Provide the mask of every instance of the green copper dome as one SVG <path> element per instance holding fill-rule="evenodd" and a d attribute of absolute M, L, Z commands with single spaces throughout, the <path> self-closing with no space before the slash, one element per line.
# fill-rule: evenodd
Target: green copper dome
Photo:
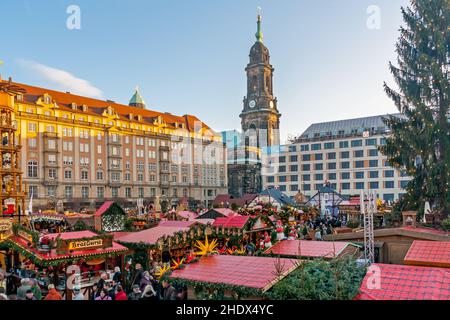
<path fill-rule="evenodd" d="M 139 91 L 139 87 L 136 87 L 135 92 L 131 98 L 129 102 L 129 106 L 132 106 L 141 108 L 145 108 L 146 105 Z"/>

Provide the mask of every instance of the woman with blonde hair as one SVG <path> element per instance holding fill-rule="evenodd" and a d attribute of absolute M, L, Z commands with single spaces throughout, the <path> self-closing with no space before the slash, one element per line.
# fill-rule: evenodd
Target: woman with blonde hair
<path fill-rule="evenodd" d="M 149 285 L 146 285 L 142 293 L 141 299 L 144 300 L 156 300 L 156 292 L 151 284 L 147 284 Z"/>

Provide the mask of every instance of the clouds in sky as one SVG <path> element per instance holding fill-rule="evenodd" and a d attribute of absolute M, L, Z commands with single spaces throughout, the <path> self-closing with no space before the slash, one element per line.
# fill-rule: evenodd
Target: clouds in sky
<path fill-rule="evenodd" d="M 69 72 L 38 63 L 34 61 L 19 59 L 18 64 L 23 68 L 32 72 L 44 80 L 47 81 L 62 91 L 68 91 L 74 94 L 95 98 L 102 99 L 104 98 L 102 90 L 101 90 L 93 85 L 88 81 L 77 77 Z"/>

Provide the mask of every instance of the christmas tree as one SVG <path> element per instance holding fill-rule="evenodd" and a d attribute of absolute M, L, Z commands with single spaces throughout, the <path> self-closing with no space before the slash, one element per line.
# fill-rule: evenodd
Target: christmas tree
<path fill-rule="evenodd" d="M 394 102 L 401 114 L 400 118 L 391 116 L 384 120 L 391 132 L 384 146 L 380 147 L 381 152 L 387 156 L 389 163 L 400 170 L 405 170 L 412 178 L 407 187 L 407 194 L 405 200 L 411 209 L 421 209 L 426 201 L 438 208 L 441 213 L 448 214 L 450 207 L 449 183 L 450 179 L 450 133 L 449 129 L 450 77 L 450 0 L 411 0 L 410 6 L 401 10 L 405 26 L 400 28 L 400 36 L 396 45 L 397 59 L 397 65 L 390 63 L 389 66 L 398 88 L 394 89 L 385 83 L 384 87 L 387 94 Z"/>

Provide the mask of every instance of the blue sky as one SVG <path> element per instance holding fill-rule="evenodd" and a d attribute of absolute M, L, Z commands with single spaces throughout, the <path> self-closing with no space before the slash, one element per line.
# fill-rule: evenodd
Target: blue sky
<path fill-rule="evenodd" d="M 303 132 L 311 123 L 395 112 L 396 108 L 383 92 L 382 81 L 393 82 L 388 70 L 388 60 L 395 60 L 395 45 L 401 20 L 400 7 L 408 4 L 407 0 L 231 0 L 224 1 L 204 0 L 69 0 L 0 0 L 0 28 L 3 32 L 0 44 L 0 59 L 5 63 L 0 69 L 3 79 L 11 75 L 15 81 L 67 91 L 60 79 L 72 82 L 71 91 L 87 89 L 89 94 L 127 104 L 136 85 L 140 85 L 142 94 L 150 108 L 180 114 L 194 114 L 217 130 L 227 130 L 241 127 L 239 115 L 246 89 L 245 67 L 248 62 L 249 50 L 255 40 L 257 6 L 262 7 L 264 40 L 270 51 L 272 64 L 275 68 L 274 89 L 281 115 L 281 139 Z M 74 4 L 81 8 L 81 30 L 70 30 L 66 27 L 67 7 Z M 381 11 L 380 29 L 370 29 L 365 25 L 369 15 L 366 11 L 369 5 L 377 5 Z"/>

